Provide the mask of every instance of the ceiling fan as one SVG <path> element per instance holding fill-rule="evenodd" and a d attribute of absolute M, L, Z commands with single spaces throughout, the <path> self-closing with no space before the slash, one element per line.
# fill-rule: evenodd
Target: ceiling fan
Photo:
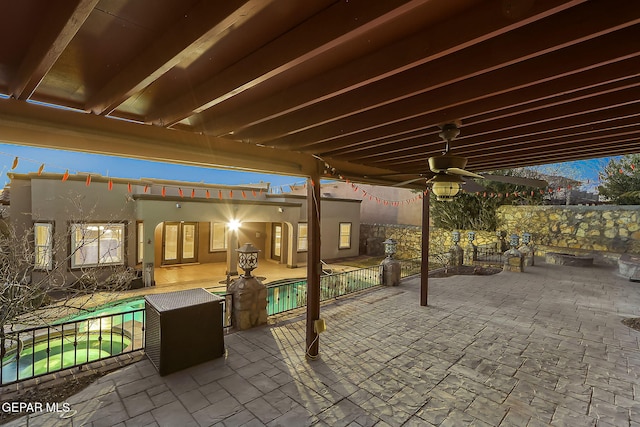
<path fill-rule="evenodd" d="M 451 201 L 462 189 L 465 184 L 476 189 L 480 187 L 472 181 L 465 182 L 464 178 L 486 179 L 496 181 L 520 185 L 524 185 L 534 187 L 545 187 L 549 184 L 545 180 L 512 176 L 493 175 L 486 173 L 478 174 L 464 169 L 467 163 L 467 158 L 462 156 L 455 155 L 450 152 L 450 144 L 460 133 L 458 125 L 454 123 L 448 123 L 441 126 L 441 130 L 439 136 L 445 141 L 445 151 L 441 155 L 430 157 L 428 160 L 429 167 L 434 176 L 425 182 L 432 185 L 432 190 L 439 201 Z M 397 184 L 398 186 L 417 181 L 418 179 L 412 180 Z"/>

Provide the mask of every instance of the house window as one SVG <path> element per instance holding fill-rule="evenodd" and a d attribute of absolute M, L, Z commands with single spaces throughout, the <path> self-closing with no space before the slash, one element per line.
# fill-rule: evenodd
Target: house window
<path fill-rule="evenodd" d="M 303 252 L 308 250 L 308 227 L 307 223 L 298 223 L 297 251 Z"/>
<path fill-rule="evenodd" d="M 124 264 L 124 257 L 123 255 L 125 228 L 124 224 L 84 223 L 84 224 L 71 224 L 71 267 L 76 268 L 92 266 L 115 265 L 120 265 Z"/>
<path fill-rule="evenodd" d="M 142 222 L 138 222 L 137 225 L 137 263 L 139 264 L 143 262 L 144 252 L 144 223 Z"/>
<path fill-rule="evenodd" d="M 351 248 L 351 231 L 352 223 L 339 223 L 339 249 L 347 249 Z"/>
<path fill-rule="evenodd" d="M 53 224 L 49 223 L 34 223 L 34 229 L 35 269 L 50 270 L 52 269 L 52 250 L 53 228 Z"/>
<path fill-rule="evenodd" d="M 227 249 L 227 231 L 228 229 L 226 223 L 211 223 L 210 232 L 210 251 L 221 251 Z"/>

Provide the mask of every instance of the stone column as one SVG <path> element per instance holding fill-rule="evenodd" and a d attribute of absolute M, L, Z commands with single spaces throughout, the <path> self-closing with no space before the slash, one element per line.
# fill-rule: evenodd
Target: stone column
<path fill-rule="evenodd" d="M 243 275 L 232 282 L 228 288 L 228 292 L 233 294 L 233 301 L 232 320 L 233 326 L 241 330 L 249 329 L 267 323 L 267 288 L 256 277 L 252 276 L 246 277 Z"/>
<path fill-rule="evenodd" d="M 401 265 L 399 261 L 395 259 L 391 258 L 386 258 L 381 262 L 382 270 L 382 284 L 385 286 L 398 286 L 400 281 L 401 273 Z"/>
<path fill-rule="evenodd" d="M 394 258 L 397 248 L 397 241 L 390 238 L 383 242 L 385 250 L 386 258 L 381 262 L 382 272 L 382 284 L 385 286 L 398 286 L 401 278 L 401 265 L 399 261 Z"/>
<path fill-rule="evenodd" d="M 452 238 L 454 245 L 450 248 L 449 252 L 450 258 L 450 266 L 455 267 L 462 266 L 464 262 L 464 252 L 462 248 L 458 244 L 460 240 L 460 234 L 457 230 L 452 233 Z"/>
<path fill-rule="evenodd" d="M 517 248 L 519 242 L 519 238 L 516 234 L 512 234 L 510 240 L 511 249 L 507 250 L 503 255 L 504 260 L 503 267 L 503 271 L 520 272 L 524 272 L 524 259 L 522 254 Z"/>
<path fill-rule="evenodd" d="M 464 250 L 464 265 L 473 265 L 476 260 L 477 262 L 477 246 L 473 242 L 475 238 L 475 232 L 471 231 L 467 234 L 468 238 L 468 244 Z"/>

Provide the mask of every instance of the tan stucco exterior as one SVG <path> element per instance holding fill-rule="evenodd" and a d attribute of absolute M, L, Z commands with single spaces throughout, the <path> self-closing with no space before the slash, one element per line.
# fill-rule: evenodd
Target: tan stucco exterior
<path fill-rule="evenodd" d="M 257 184 L 253 186 L 221 186 L 149 179 L 131 180 L 92 176 L 89 183 L 86 175 L 71 175 L 65 180 L 61 174 L 27 175 L 10 174 L 11 182 L 10 187 L 11 201 L 9 211 L 10 221 L 17 230 L 29 230 L 37 220 L 54 224 L 54 240 L 69 240 L 68 230 L 72 222 L 125 223 L 125 265 L 142 270 L 146 266 L 162 266 L 163 224 L 168 222 L 197 224 L 197 263 L 234 262 L 236 254 L 232 250 L 245 243 L 251 243 L 260 250 L 260 258 L 293 267 L 306 263 L 307 252 L 297 250 L 298 224 L 307 222 L 307 210 L 306 197 L 287 194 L 268 194 L 268 184 Z M 360 201 L 344 199 L 321 199 L 321 258 L 328 259 L 358 255 L 360 215 Z M 227 223 L 234 219 L 242 223 L 236 235 L 229 237 L 227 251 L 212 251 L 209 244 L 211 223 Z M 339 227 L 340 222 L 352 223 L 351 247 L 338 249 Z M 278 260 L 272 252 L 273 224 L 282 224 L 282 238 L 281 255 Z M 141 222 L 143 229 L 142 241 L 144 246 L 142 262 L 138 262 L 138 226 Z M 68 242 L 54 257 L 59 263 L 67 258 Z"/>

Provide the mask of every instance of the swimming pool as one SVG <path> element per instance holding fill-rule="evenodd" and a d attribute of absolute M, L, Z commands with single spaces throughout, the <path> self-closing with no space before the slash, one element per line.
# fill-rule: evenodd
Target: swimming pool
<path fill-rule="evenodd" d="M 53 323 L 55 325 L 74 321 L 83 320 L 105 316 L 129 312 L 146 308 L 144 298 L 129 298 L 131 299 L 122 300 L 102 305 L 78 314 L 67 316 L 58 320 Z M 143 312 L 136 312 L 133 316 L 133 320 L 143 322 Z M 132 315 L 128 313 L 122 317 L 120 324 L 132 320 Z"/>
<path fill-rule="evenodd" d="M 141 349 L 143 344 L 144 299 L 136 298 L 100 306 L 93 310 L 59 319 L 48 326 L 28 329 L 10 334 L 8 341 L 10 345 L 7 354 L 3 359 L 0 374 L 0 383 L 5 384 L 53 372 L 120 354 L 124 352 Z"/>

